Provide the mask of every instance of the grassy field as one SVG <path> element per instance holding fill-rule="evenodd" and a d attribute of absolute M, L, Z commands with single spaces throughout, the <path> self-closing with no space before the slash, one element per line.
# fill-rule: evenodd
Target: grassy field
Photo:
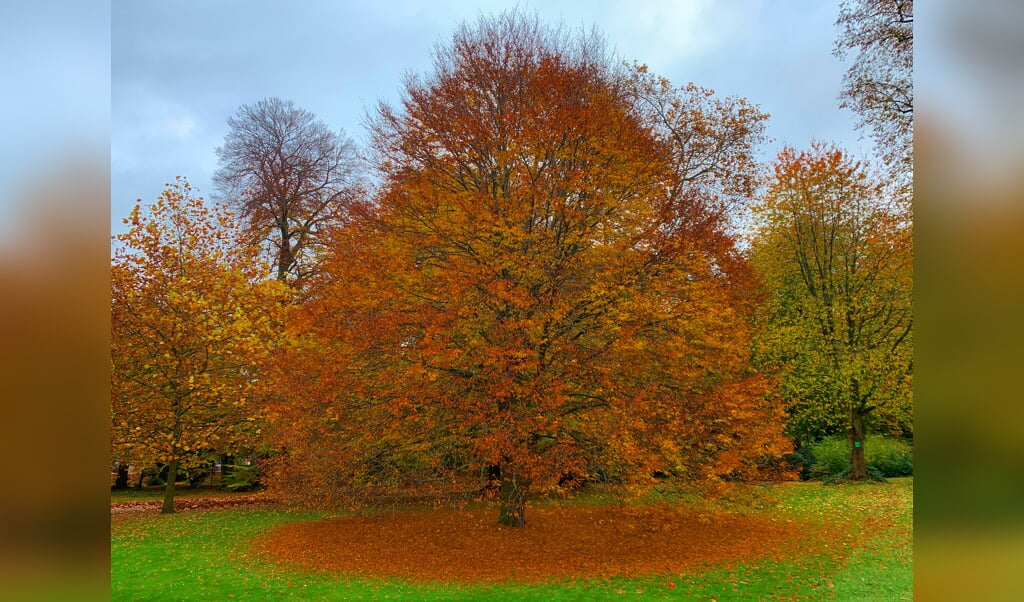
<path fill-rule="evenodd" d="M 251 557 L 248 541 L 279 524 L 323 518 L 321 514 L 246 508 L 160 515 L 112 516 L 111 583 L 113 600 L 337 600 L 362 599 L 455 600 L 594 600 L 630 597 L 690 600 L 906 600 L 912 599 L 912 478 L 881 484 L 823 486 L 818 483 L 791 483 L 771 488 L 765 501 L 732 510 L 750 513 L 767 513 L 780 520 L 791 519 L 818 524 L 837 524 L 856 538 L 857 546 L 836 545 L 836 550 L 810 556 L 681 574 L 655 575 L 639 578 L 578 579 L 538 584 L 419 584 L 388 580 L 368 580 L 290 570 Z"/>

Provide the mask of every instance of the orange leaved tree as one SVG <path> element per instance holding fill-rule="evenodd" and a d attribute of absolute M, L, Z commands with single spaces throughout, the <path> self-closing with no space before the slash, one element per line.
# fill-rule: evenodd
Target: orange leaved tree
<path fill-rule="evenodd" d="M 179 177 L 151 206 L 136 205 L 125 222 L 131 228 L 116 237 L 111 274 L 112 298 L 112 438 L 115 454 L 144 465 L 159 463 L 169 466 L 162 512 L 172 514 L 177 471 L 199 461 L 201 452 L 227 452 L 252 442 L 259 433 L 252 398 L 261 363 L 270 348 L 284 292 L 282 284 L 265 279 L 269 270 L 252 262 L 252 254 L 238 242 L 234 221 L 224 210 L 206 208 L 201 197 L 193 197 L 187 181 Z"/>
<path fill-rule="evenodd" d="M 667 471 L 691 483 L 710 484 L 754 469 L 756 458 L 785 450 L 779 412 L 766 398 L 768 382 L 748 370 L 749 318 L 755 296 L 750 271 L 732 246 L 721 209 L 744 180 L 754 186 L 753 164 L 737 163 L 738 175 L 724 157 L 742 157 L 759 138 L 764 114 L 676 91 L 639 68 L 627 72 L 609 68 L 599 39 L 573 38 L 513 12 L 461 28 L 436 55 L 433 75 L 407 79 L 401 108 L 382 105 L 372 127 L 382 183 L 376 202 L 362 207 L 352 224 L 336 234 L 323 285 L 310 299 L 293 327 L 304 334 L 291 352 L 287 401 L 277 409 L 276 432 L 292 457 L 277 484 L 322 500 L 360 485 L 406 484 L 487 470 L 500 480 L 500 524 L 522 526 L 527 495 L 554 486 L 562 476 L 597 476 L 635 484 L 649 481 L 654 471 Z M 686 165 L 688 142 L 706 153 L 707 166 Z M 714 121 L 737 112 L 735 124 Z"/>

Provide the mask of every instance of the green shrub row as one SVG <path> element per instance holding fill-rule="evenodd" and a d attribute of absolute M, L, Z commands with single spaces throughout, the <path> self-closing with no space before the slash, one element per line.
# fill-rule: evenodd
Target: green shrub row
<path fill-rule="evenodd" d="M 849 473 L 851 469 L 847 439 L 841 436 L 832 436 L 813 444 L 802 446 L 791 455 L 790 463 L 799 469 L 801 478 L 805 480 L 830 480 Z M 864 443 L 865 457 L 869 473 L 873 476 L 887 478 L 909 476 L 913 475 L 913 451 L 911 445 L 903 440 L 883 436 L 869 435 Z"/>

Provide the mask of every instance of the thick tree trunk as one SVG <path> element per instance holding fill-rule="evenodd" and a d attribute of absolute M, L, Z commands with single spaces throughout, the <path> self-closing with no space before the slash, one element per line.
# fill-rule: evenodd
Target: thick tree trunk
<path fill-rule="evenodd" d="M 525 525 L 525 504 L 528 487 L 528 482 L 518 479 L 514 471 L 505 470 L 503 475 L 499 491 L 500 507 L 499 524 L 512 527 L 521 527 Z"/>
<path fill-rule="evenodd" d="M 864 441 L 865 437 L 863 415 L 855 408 L 851 410 L 851 428 L 849 433 L 851 470 L 851 479 L 855 481 L 860 481 L 866 479 L 867 475 L 866 462 L 864 452 Z"/>
<path fill-rule="evenodd" d="M 291 267 L 293 262 L 292 257 L 293 252 L 291 246 L 289 228 L 285 217 L 279 217 L 279 230 L 281 238 L 281 244 L 279 248 L 278 260 L 277 279 L 283 283 L 287 278 L 288 272 Z"/>
<path fill-rule="evenodd" d="M 164 495 L 163 505 L 161 511 L 162 514 L 170 514 L 175 512 L 174 504 L 174 500 L 176 481 L 179 463 L 177 457 L 171 461 L 169 466 Z"/>

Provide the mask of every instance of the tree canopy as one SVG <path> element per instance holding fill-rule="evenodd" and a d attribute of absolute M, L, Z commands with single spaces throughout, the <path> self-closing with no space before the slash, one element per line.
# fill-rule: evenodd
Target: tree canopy
<path fill-rule="evenodd" d="M 899 185 L 908 190 L 912 184 L 913 153 L 913 0 L 847 0 L 842 3 L 837 25 L 842 29 L 835 43 L 835 55 L 842 59 L 853 51 L 854 60 L 844 77 L 840 94 L 840 106 L 855 111 L 860 119 L 859 127 L 868 129 L 875 140 L 878 152 Z"/>
<path fill-rule="evenodd" d="M 257 434 L 256 405 L 251 396 L 258 377 L 258 370 L 271 345 L 271 332 L 280 327 L 279 300 L 284 299 L 282 288 L 262 279 L 266 273 L 247 252 L 248 247 L 237 239 L 232 217 L 225 210 L 205 207 L 201 197 L 194 197 L 187 181 L 179 177 L 151 206 L 137 204 L 126 221 L 129 231 L 117 236 L 111 272 L 112 302 L 111 358 L 112 374 L 112 435 L 116 456 L 145 466 L 158 462 L 170 466 L 163 512 L 173 512 L 174 481 L 178 468 L 198 464 L 201 452 L 226 452 L 251 443 Z"/>
<path fill-rule="evenodd" d="M 849 435 L 855 480 L 864 478 L 863 445 L 867 419 L 874 417 L 876 428 L 901 434 L 912 429 L 910 386 L 912 370 L 912 233 L 909 205 L 903 198 L 886 195 L 886 187 L 870 175 L 865 166 L 834 146 L 816 143 L 808 150 L 783 149 L 776 160 L 773 179 L 758 209 L 759 229 L 754 239 L 752 253 L 770 295 L 762 311 L 767 325 L 759 344 L 761 365 L 782 368 L 784 395 L 791 399 L 789 427 L 799 441 L 839 431 Z"/>
<path fill-rule="evenodd" d="M 299 339 L 283 375 L 292 393 L 277 412 L 278 434 L 291 452 L 277 476 L 295 492 L 323 501 L 359 485 L 446 479 L 465 471 L 500 469 L 503 524 L 522 525 L 525 495 L 554 486 L 563 475 L 614 477 L 628 483 L 649 481 L 654 471 L 669 471 L 695 484 L 714 485 L 731 476 L 756 472 L 756 458 L 785 451 L 780 409 L 766 396 L 770 383 L 748 369 L 752 301 L 756 294 L 751 272 L 726 231 L 722 199 L 754 183 L 753 161 L 740 161 L 759 140 L 764 115 L 743 101 L 713 99 L 711 92 L 692 87 L 676 90 L 641 67 L 626 71 L 607 65 L 599 39 L 572 36 L 512 13 L 464 26 L 436 53 L 433 73 L 407 79 L 400 108 L 380 105 L 372 130 L 383 183 L 374 202 L 361 206 L 352 224 L 336 233 L 321 290 L 294 326 Z M 705 165 L 689 164 L 691 148 L 702 149 Z"/>
<path fill-rule="evenodd" d="M 249 243 L 267 246 L 275 264 L 277 278 L 299 286 L 314 272 L 323 254 L 325 230 L 343 221 L 346 207 L 358 194 L 360 168 L 354 145 L 342 132 L 335 132 L 310 112 L 278 98 L 268 98 L 251 105 L 242 105 L 235 116 L 227 120 L 229 131 L 222 146 L 216 150 L 221 164 L 214 178 L 221 200 L 235 209 L 247 225 Z"/>
<path fill-rule="evenodd" d="M 694 83 L 677 86 L 640 64 L 618 63 L 598 34 L 552 27 L 514 10 L 464 25 L 435 50 L 430 71 L 406 75 L 397 104 L 379 103 L 367 119 L 371 142 L 365 154 L 311 113 L 277 97 L 242 106 L 229 122 L 214 179 L 221 204 L 210 209 L 181 177 L 150 206 L 136 205 L 116 241 L 112 266 L 112 436 L 116 458 L 170 468 L 164 511 L 173 511 L 174 475 L 208 455 L 263 443 L 275 449 L 267 481 L 279 499 L 321 506 L 359 503 L 360 497 L 422 490 L 451 496 L 490 490 L 500 501 L 499 523 L 522 527 L 528 497 L 573 482 L 600 479 L 642 492 L 658 475 L 706 492 L 787 469 L 779 459 L 799 443 L 844 431 L 849 437 L 854 479 L 865 478 L 863 446 L 867 429 L 904 434 L 912 430 L 910 383 L 912 376 L 911 3 L 860 0 L 842 5 L 836 55 L 857 51 L 840 97 L 872 131 L 889 174 L 881 177 L 837 147 L 814 142 L 808 150 L 782 149 L 768 172 L 758 157 L 769 115 L 744 98 L 724 97 Z M 363 182 L 363 159 L 377 171 Z"/>

